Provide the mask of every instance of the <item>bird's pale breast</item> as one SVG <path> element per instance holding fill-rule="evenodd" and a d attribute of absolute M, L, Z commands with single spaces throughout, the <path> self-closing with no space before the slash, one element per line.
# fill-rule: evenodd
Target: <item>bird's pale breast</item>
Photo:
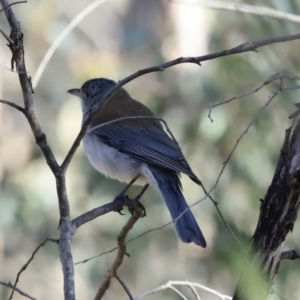
<path fill-rule="evenodd" d="M 96 170 L 109 177 L 119 180 L 119 181 L 129 183 L 135 176 L 140 175 L 142 176 L 134 184 L 143 185 L 147 183 L 153 184 L 152 176 L 148 171 L 147 164 L 136 159 L 111 147 L 108 146 L 91 134 L 86 134 L 83 139 L 84 149 L 88 158 L 90 162 Z"/>

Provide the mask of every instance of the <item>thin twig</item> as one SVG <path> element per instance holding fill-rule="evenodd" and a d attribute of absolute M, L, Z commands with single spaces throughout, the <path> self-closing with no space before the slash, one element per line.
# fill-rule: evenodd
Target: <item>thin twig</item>
<path fill-rule="evenodd" d="M 89 5 L 76 16 L 61 33 L 52 44 L 50 48 L 48 50 L 40 64 L 33 78 L 32 83 L 33 88 L 36 88 L 37 85 L 47 65 L 55 51 L 68 34 L 90 13 L 94 11 L 99 5 L 103 4 L 106 0 L 96 0 Z"/>
<path fill-rule="evenodd" d="M 0 28 L 0 32 L 3 36 L 8 42 L 9 44 L 13 44 L 14 43 L 12 39 Z"/>
<path fill-rule="evenodd" d="M 191 285 L 187 286 L 191 289 L 191 291 L 195 297 L 196 299 L 197 300 L 201 300 L 200 296 L 197 291 L 193 285 Z"/>
<path fill-rule="evenodd" d="M 120 247 L 118 246 L 115 247 L 107 251 L 101 253 L 92 257 L 90 257 L 81 261 L 79 261 L 73 264 L 75 265 L 84 264 L 88 262 L 89 262 L 89 261 L 104 255 L 107 254 L 111 253 L 118 249 Z"/>
<path fill-rule="evenodd" d="M 6 283 L 8 282 L 0 281 L 0 285 L 2 285 L 13 289 L 17 292 L 23 296 L 28 298 L 32 300 L 37 300 L 37 299 L 31 296 L 23 291 L 16 287 L 14 287 L 14 285 L 10 282 Z"/>
<path fill-rule="evenodd" d="M 119 282 L 127 294 L 130 300 L 133 300 L 133 297 L 128 288 L 126 285 L 116 273 L 114 277 L 119 281 Z"/>
<path fill-rule="evenodd" d="M 266 103 L 261 107 L 255 115 L 254 117 L 243 132 L 239 137 L 236 142 L 234 146 L 226 159 L 223 163 L 223 165 L 219 174 L 212 188 L 210 189 L 209 194 L 210 194 L 212 190 L 214 190 L 217 186 L 222 175 L 227 165 L 236 149 L 239 144 L 241 140 L 248 132 L 250 128 L 255 122 L 259 117 L 261 114 L 265 109 L 273 100 L 278 94 L 278 92 L 274 92 Z"/>
<path fill-rule="evenodd" d="M 281 91 L 276 91 L 278 92 L 273 92 L 269 98 L 269 99 L 258 111 L 255 115 L 254 117 L 243 132 L 239 137 L 236 142 L 234 146 L 226 159 L 223 163 L 223 165 L 219 174 L 217 178 L 215 183 L 212 188 L 211 188 L 209 193 L 216 188 L 223 173 L 228 163 L 236 149 L 241 140 L 248 132 L 250 128 L 255 122 L 259 117 L 261 114 L 265 109 L 273 100 L 279 93 Z"/>
<path fill-rule="evenodd" d="M 222 294 L 216 291 L 205 286 L 200 284 L 187 281 L 168 281 L 167 283 L 151 290 L 146 292 L 141 293 L 141 294 L 134 298 L 134 300 L 140 300 L 145 297 L 151 295 L 152 295 L 167 289 L 171 289 L 174 290 L 174 286 L 185 286 L 202 289 L 203 290 L 221 298 L 223 300 L 230 300 L 233 298 L 232 297 Z M 181 295 L 182 299 L 184 296 L 182 297 Z"/>
<path fill-rule="evenodd" d="M 110 285 L 111 278 L 115 276 L 117 272 L 117 269 L 121 266 L 123 262 L 124 256 L 128 254 L 126 250 L 126 244 L 125 242 L 127 235 L 139 218 L 143 216 L 144 214 L 143 210 L 138 207 L 134 209 L 134 212 L 122 229 L 118 237 L 118 253 L 114 262 L 111 267 L 107 272 L 105 276 L 100 285 L 94 300 L 98 300 L 102 299 L 103 296 Z"/>
<path fill-rule="evenodd" d="M 89 129 L 88 129 L 87 133 L 89 133 L 99 128 L 115 123 L 126 120 L 137 119 L 155 119 L 161 122 L 165 125 L 167 131 L 170 135 L 173 140 L 177 143 L 177 142 L 174 136 L 168 126 L 166 121 L 161 118 L 154 116 L 130 116 L 128 117 L 123 117 L 106 122 L 93 127 Z"/>
<path fill-rule="evenodd" d="M 40 248 L 44 246 L 47 242 L 51 242 L 56 243 L 59 241 L 54 239 L 48 238 L 46 238 L 43 242 L 38 245 L 38 246 L 33 252 L 31 256 L 27 262 L 25 263 L 17 274 L 17 276 L 15 282 L 13 286 L 13 289 L 11 294 L 9 298 L 9 300 L 11 300 L 13 297 L 14 291 L 16 290 L 16 286 L 23 271 L 24 272 L 27 268 L 28 266 L 34 258 L 36 253 L 37 253 Z"/>
<path fill-rule="evenodd" d="M 160 230 L 174 223 L 171 221 L 165 224 L 160 227 L 156 227 L 148 230 L 138 235 L 133 238 L 129 239 L 126 243 L 126 245 L 135 240 L 145 235 L 155 231 Z M 104 255 L 107 254 L 111 253 L 119 248 L 119 246 L 117 246 L 107 251 L 101 253 L 94 256 L 81 261 L 76 262 L 74 265 L 83 264 L 89 262 L 89 261 Z M 204 197 L 203 198 L 204 200 Z"/>
<path fill-rule="evenodd" d="M 182 294 L 184 293 L 181 293 L 178 289 L 171 285 L 168 287 L 168 288 L 172 290 L 184 300 L 189 300 Z"/>
<path fill-rule="evenodd" d="M 25 109 L 22 107 L 12 102 L 5 100 L 0 99 L 0 103 L 2 103 L 12 107 L 20 111 L 20 112 L 25 113 Z"/>
<path fill-rule="evenodd" d="M 299 76 L 293 76 L 289 74 L 285 74 L 278 73 L 271 75 L 264 83 L 252 89 L 251 90 L 223 101 L 217 103 L 209 106 L 208 109 L 209 110 L 208 117 L 213 122 L 212 118 L 211 117 L 212 109 L 218 106 L 226 104 L 231 102 L 231 101 L 239 99 L 249 95 L 255 93 L 263 88 L 263 87 L 276 80 L 281 80 L 279 79 L 287 78 L 293 80 L 300 80 Z M 284 90 L 300 88 L 299 84 L 296 86 L 290 86 L 292 87 L 284 86 L 283 88 Z"/>
<path fill-rule="evenodd" d="M 249 14 L 257 15 L 265 17 L 269 17 L 277 19 L 284 20 L 297 23 L 300 23 L 300 16 L 295 14 L 291 14 L 267 7 L 244 4 L 236 2 L 220 1 L 209 0 L 204 1 L 202 0 L 190 1 L 186 1 L 170 0 L 170 2 L 183 4 L 186 5 L 200 6 L 208 8 L 223 10 L 230 11 L 235 11 L 244 13 Z"/>
<path fill-rule="evenodd" d="M 15 70 L 12 70 L 12 69 L 5 66 L 1 64 L 0 63 L 0 67 L 2 67 L 4 69 L 9 71 L 10 72 L 19 74 L 22 73 L 24 74 L 24 72 L 19 72 Z M 1 33 L 1 28 L 0 31 Z"/>
<path fill-rule="evenodd" d="M 27 3 L 27 1 L 18 1 L 13 3 L 12 3 L 8 5 L 0 10 L 0 13 L 9 7 L 13 6 L 14 5 L 23 3 Z"/>

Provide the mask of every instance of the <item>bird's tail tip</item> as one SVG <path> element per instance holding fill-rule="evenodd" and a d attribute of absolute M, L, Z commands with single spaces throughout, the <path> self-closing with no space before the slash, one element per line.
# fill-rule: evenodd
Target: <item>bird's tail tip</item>
<path fill-rule="evenodd" d="M 206 248 L 207 244 L 202 232 L 195 220 L 193 216 L 192 225 L 190 219 L 187 224 L 187 219 L 184 220 L 184 219 L 180 221 L 180 218 L 177 223 L 175 220 L 175 225 L 176 231 L 179 237 L 182 242 L 187 243 L 194 243 L 204 248 Z M 186 212 L 189 213 L 191 212 Z"/>

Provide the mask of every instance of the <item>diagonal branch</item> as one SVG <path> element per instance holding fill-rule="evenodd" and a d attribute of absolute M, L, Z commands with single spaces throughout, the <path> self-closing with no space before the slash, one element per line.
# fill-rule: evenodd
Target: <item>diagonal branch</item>
<path fill-rule="evenodd" d="M 100 285 L 94 300 L 98 300 L 102 299 L 103 296 L 110 285 L 111 278 L 116 276 L 118 268 L 122 265 L 123 261 L 125 255 L 129 256 L 126 249 L 126 244 L 125 242 L 127 235 L 139 218 L 143 217 L 144 213 L 144 211 L 139 207 L 138 207 L 134 209 L 134 213 L 133 214 L 124 226 L 121 231 L 118 237 L 118 253 L 116 258 L 112 266 L 107 272 L 105 276 Z"/>
<path fill-rule="evenodd" d="M 29 259 L 23 266 L 17 274 L 17 276 L 14 285 L 13 285 L 11 294 L 9 298 L 9 300 L 11 300 L 13 297 L 14 292 L 16 289 L 17 284 L 21 275 L 27 268 L 33 259 L 34 259 L 35 255 L 39 250 L 42 247 L 48 242 L 50 242 L 57 243 L 58 241 L 54 239 L 48 238 L 46 238 L 43 242 L 39 244 L 37 248 L 36 248 Z"/>
<path fill-rule="evenodd" d="M 10 282 L 8 282 L 0 281 L 0 285 L 1 285 L 11 288 L 17 292 L 21 295 L 28 298 L 32 300 L 37 300 L 37 299 L 33 297 L 16 287 L 14 287 L 14 285 Z"/>
<path fill-rule="evenodd" d="M 114 277 L 119 281 L 119 282 L 127 294 L 130 300 L 133 300 L 133 297 L 130 292 L 127 286 L 126 285 L 116 273 Z"/>
<path fill-rule="evenodd" d="M 219 102 L 208 107 L 209 112 L 208 113 L 208 118 L 213 122 L 212 118 L 211 117 L 212 109 L 218 106 L 219 106 L 230 103 L 231 101 L 239 99 L 249 95 L 257 92 L 267 85 L 274 81 L 278 80 L 282 80 L 286 78 L 293 80 L 300 80 L 300 76 L 293 76 L 287 73 L 287 74 L 276 73 L 276 74 L 271 75 L 267 80 L 257 87 L 254 88 L 249 91 L 246 92 L 236 96 L 230 98 L 224 101 Z M 287 90 L 292 88 L 287 86 L 282 86 L 282 90 Z M 300 88 L 298 85 L 297 87 L 298 89 Z M 297 86 L 292 86 L 294 88 Z"/>
<path fill-rule="evenodd" d="M 175 0 L 170 0 L 171 2 L 176 3 L 187 5 L 201 6 L 203 7 L 222 10 L 229 11 L 234 11 L 261 16 L 264 17 L 269 17 L 281 20 L 286 20 L 291 22 L 300 23 L 300 16 L 298 15 L 280 11 L 278 10 L 267 7 L 250 5 L 237 2 L 220 1 L 210 0 L 183 1 Z"/>
<path fill-rule="evenodd" d="M 134 298 L 134 300 L 140 300 L 145 297 L 151 295 L 155 294 L 167 289 L 171 289 L 177 293 L 178 290 L 175 291 L 174 286 L 186 286 L 190 288 L 198 288 L 218 297 L 222 300 L 230 300 L 233 298 L 232 297 L 222 294 L 217 291 L 200 284 L 188 281 L 174 281 L 170 280 L 165 284 L 153 289 L 146 292 L 141 293 L 141 294 Z M 186 298 L 182 296 L 180 296 L 184 299 Z"/>
<path fill-rule="evenodd" d="M 16 1 L 16 2 L 9 4 L 5 7 L 0 10 L 0 13 L 9 7 L 13 6 L 14 5 L 23 3 L 27 3 L 27 1 Z"/>
<path fill-rule="evenodd" d="M 95 0 L 77 15 L 60 34 L 53 43 L 48 50 L 38 68 L 32 82 L 34 88 L 36 87 L 48 63 L 53 55 L 55 51 L 68 34 L 90 13 L 94 11 L 97 7 L 106 1 L 107 0 Z"/>
<path fill-rule="evenodd" d="M 5 100 L 0 99 L 0 103 L 2 103 L 12 107 L 20 111 L 20 112 L 25 113 L 25 109 L 22 107 L 12 102 Z"/>

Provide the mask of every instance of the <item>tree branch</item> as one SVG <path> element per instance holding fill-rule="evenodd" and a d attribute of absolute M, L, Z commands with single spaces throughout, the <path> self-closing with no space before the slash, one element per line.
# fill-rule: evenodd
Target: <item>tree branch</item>
<path fill-rule="evenodd" d="M 87 212 L 75 218 L 72 222 L 74 229 L 76 229 L 86 223 L 100 216 L 113 211 L 117 211 L 122 209 L 123 207 L 123 202 L 121 201 L 113 201 L 111 202 L 106 204 L 98 207 Z"/>
<path fill-rule="evenodd" d="M 7 5 L 7 6 L 0 10 L 0 13 L 9 7 L 13 6 L 14 5 L 23 3 L 27 3 L 27 1 L 19 1 L 12 3 Z"/>
<path fill-rule="evenodd" d="M 237 2 L 220 1 L 208 0 L 199 0 L 191 2 L 190 1 L 186 1 L 170 0 L 170 2 L 183 4 L 186 5 L 202 6 L 203 7 L 222 10 L 229 11 L 234 11 L 261 16 L 264 17 L 269 17 L 281 20 L 284 20 L 297 23 L 300 23 L 300 16 L 298 15 L 288 13 L 267 7 L 250 5 Z"/>
<path fill-rule="evenodd" d="M 71 246 L 71 239 L 73 230 L 73 226 L 70 222 L 70 217 L 69 206 L 65 182 L 65 174 L 59 166 L 47 141 L 46 136 L 42 130 L 35 113 L 33 105 L 33 93 L 31 79 L 27 74 L 24 55 L 23 34 L 21 31 L 20 24 L 17 20 L 7 0 L 0 0 L 2 7 L 5 8 L 4 12 L 11 30 L 10 37 L 13 43 L 9 42 L 9 47 L 12 53 L 11 65 L 12 69 L 16 66 L 23 95 L 24 103 L 24 113 L 29 123 L 37 144 L 41 149 L 44 156 L 49 166 L 55 177 L 60 213 L 60 223 L 61 227 L 59 245 L 59 253 L 63 269 L 64 281 L 64 294 L 66 300 L 75 300 L 74 273 Z"/>
<path fill-rule="evenodd" d="M 11 288 L 23 296 L 28 298 L 32 300 L 37 300 L 37 299 L 33 297 L 19 289 L 20 288 L 14 287 L 14 286 L 11 282 L 7 282 L 9 283 L 2 281 L 0 281 L 0 285 L 1 285 Z"/>
<path fill-rule="evenodd" d="M 299 195 L 300 191 L 300 121 L 298 121 L 292 134 L 292 128 L 287 129 L 275 172 L 272 181 L 264 198 L 261 202 L 260 214 L 256 229 L 252 239 L 252 266 L 245 268 L 238 285 L 237 289 L 233 298 L 235 300 L 244 300 L 249 299 L 249 296 L 258 300 L 267 298 L 274 278 L 278 270 L 280 262 L 283 259 L 295 256 L 297 259 L 298 252 L 292 253 L 284 252 L 281 254 L 279 250 L 289 232 L 292 231 L 295 223 L 300 205 Z M 257 288 L 256 279 L 258 274 L 263 281 L 259 288 Z M 250 268 L 255 269 L 255 273 L 249 272 Z"/>
<path fill-rule="evenodd" d="M 133 300 L 133 297 L 130 292 L 127 286 L 126 285 L 116 273 L 114 277 L 119 281 L 119 282 L 127 294 L 130 300 Z"/>
<path fill-rule="evenodd" d="M 118 237 L 118 253 L 116 258 L 112 266 L 107 272 L 99 287 L 98 291 L 94 299 L 94 300 L 98 300 L 102 299 L 103 296 L 110 285 L 111 278 L 115 276 L 117 272 L 117 269 L 122 265 L 123 261 L 125 255 L 129 256 L 126 249 L 126 244 L 125 242 L 127 235 L 139 218 L 143 217 L 144 213 L 144 212 L 141 208 L 137 207 L 136 207 L 133 214 L 124 226 L 121 231 Z"/>
<path fill-rule="evenodd" d="M 288 251 L 282 252 L 280 256 L 280 260 L 288 259 L 291 260 L 295 260 L 300 258 L 300 250 L 290 250 Z"/>
<path fill-rule="evenodd" d="M 54 239 L 48 238 L 46 238 L 43 242 L 39 244 L 37 248 L 36 248 L 29 259 L 25 264 L 20 270 L 17 274 L 17 276 L 14 285 L 13 285 L 11 294 L 9 298 L 9 300 L 11 300 L 13 297 L 14 292 L 16 289 L 17 284 L 21 275 L 27 268 L 33 259 L 34 259 L 35 255 L 41 247 L 42 247 L 48 242 L 52 242 L 57 243 L 58 241 Z"/>
<path fill-rule="evenodd" d="M 173 290 L 177 293 L 178 290 L 174 290 L 174 286 L 186 286 L 194 288 L 198 288 L 219 297 L 220 299 L 225 300 L 230 300 L 233 298 L 232 297 L 222 294 L 218 292 L 203 285 L 197 283 L 186 281 L 171 281 L 173 280 L 169 281 L 165 284 L 158 287 L 149 291 L 141 293 L 141 294 L 134 298 L 134 300 L 140 300 L 145 297 L 162 291 L 167 289 L 171 289 Z M 180 296 L 184 299 L 187 299 L 183 296 Z"/>
<path fill-rule="evenodd" d="M 25 109 L 22 107 L 12 102 L 0 99 L 0 103 L 2 103 L 12 107 L 18 110 L 23 113 L 25 113 Z"/>

